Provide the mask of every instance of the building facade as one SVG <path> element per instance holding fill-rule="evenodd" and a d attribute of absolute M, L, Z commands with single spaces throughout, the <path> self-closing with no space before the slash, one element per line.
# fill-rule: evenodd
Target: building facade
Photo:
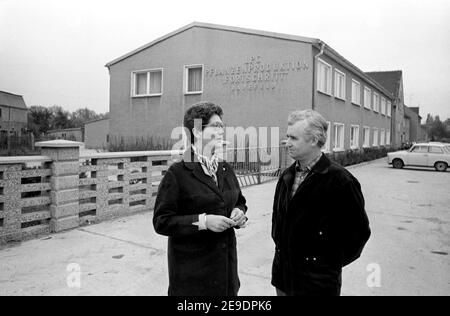
<path fill-rule="evenodd" d="M 0 135 L 14 135 L 19 136 L 25 132 L 27 127 L 28 119 L 28 112 L 27 107 L 22 96 L 2 91 L 0 91 Z"/>
<path fill-rule="evenodd" d="M 194 103 L 201 101 L 210 101 L 221 105 L 225 113 L 224 120 L 228 126 L 243 127 L 280 127 L 280 139 L 285 137 L 288 113 L 297 110 L 314 109 L 320 112 L 330 124 L 326 151 L 341 151 L 346 149 L 390 145 L 392 137 L 392 106 L 394 98 L 392 93 L 320 40 L 296 36 L 195 22 L 154 41 L 107 64 L 110 75 L 110 136 L 142 137 L 147 136 L 170 138 L 174 127 L 181 126 L 185 110 Z"/>
<path fill-rule="evenodd" d="M 109 137 L 109 118 L 104 119 L 94 120 L 84 124 L 85 138 L 84 143 L 85 141 L 85 147 L 89 149 L 105 149 L 108 147 Z"/>
<path fill-rule="evenodd" d="M 69 140 L 72 141 L 83 142 L 84 140 L 84 133 L 82 128 L 69 128 L 65 129 L 55 130 L 50 130 L 45 134 L 49 137 L 55 139 Z"/>

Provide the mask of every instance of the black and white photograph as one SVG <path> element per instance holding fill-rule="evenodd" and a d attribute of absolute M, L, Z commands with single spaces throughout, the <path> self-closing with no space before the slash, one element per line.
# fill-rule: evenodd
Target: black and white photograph
<path fill-rule="evenodd" d="M 450 296 L 450 1 L 400 0 L 361 1 L 227 0 L 156 1 L 134 0 L 0 0 L 0 296 L 143 296 L 172 298 L 153 302 L 173 312 L 275 312 L 294 297 L 365 296 Z"/>

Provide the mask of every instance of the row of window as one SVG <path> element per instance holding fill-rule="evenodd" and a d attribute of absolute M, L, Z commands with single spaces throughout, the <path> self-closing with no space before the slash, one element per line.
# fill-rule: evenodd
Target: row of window
<path fill-rule="evenodd" d="M 379 146 L 390 145 L 391 134 L 390 130 L 380 129 L 376 128 L 372 128 L 372 145 L 370 142 L 371 128 L 365 125 L 362 130 L 362 147 L 374 147 Z M 345 124 L 339 123 L 333 123 L 333 151 L 344 151 L 345 128 Z M 360 147 L 360 125 L 350 125 L 350 149 L 356 149 Z M 327 142 L 324 147 L 324 150 L 328 152 L 331 151 L 331 123 L 327 122 L 328 126 L 327 137 Z"/>
<path fill-rule="evenodd" d="M 364 96 L 363 103 L 365 108 L 373 110 L 375 112 L 391 117 L 391 102 L 384 97 L 379 95 L 377 92 L 373 91 L 368 87 L 364 85 Z M 321 92 L 332 96 L 332 66 L 319 58 L 318 62 L 317 81 L 317 89 Z M 346 74 L 343 72 L 335 68 L 334 71 L 334 97 L 346 101 Z M 361 83 L 354 79 L 352 79 L 351 102 L 356 105 L 361 106 Z"/>
<path fill-rule="evenodd" d="M 158 68 L 156 69 L 151 69 L 133 72 L 132 75 L 132 89 L 131 93 L 132 97 L 149 96 L 161 96 L 163 92 L 163 68 Z M 203 65 L 190 65 L 184 67 L 184 94 L 195 94 L 202 93 L 203 89 Z"/>

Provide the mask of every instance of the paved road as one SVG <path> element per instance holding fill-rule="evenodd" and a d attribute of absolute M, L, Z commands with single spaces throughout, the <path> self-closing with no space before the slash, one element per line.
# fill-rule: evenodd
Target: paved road
<path fill-rule="evenodd" d="M 373 234 L 361 258 L 344 270 L 342 295 L 450 295 L 450 262 L 448 254 L 450 250 L 450 172 L 443 173 L 427 170 L 411 169 L 395 170 L 387 166 L 384 159 L 369 164 L 350 167 L 350 171 L 360 180 L 365 195 L 367 212 L 370 218 Z M 167 291 L 166 238 L 155 234 L 151 225 L 151 213 L 140 214 L 74 230 L 27 242 L 0 250 L 0 295 L 165 295 Z M 246 229 L 238 231 L 239 270 L 242 284 L 240 295 L 275 295 L 270 283 L 270 272 L 273 253 L 273 244 L 270 238 L 271 208 L 275 182 L 243 189 L 249 201 L 250 224 Z M 79 267 L 81 282 L 79 288 L 76 283 Z"/>

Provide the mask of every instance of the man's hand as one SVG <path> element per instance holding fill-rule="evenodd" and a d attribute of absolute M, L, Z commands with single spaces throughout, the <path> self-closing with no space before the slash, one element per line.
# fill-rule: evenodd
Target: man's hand
<path fill-rule="evenodd" d="M 237 225 L 237 223 L 233 220 L 224 216 L 216 215 L 206 215 L 206 228 L 214 232 L 219 233 Z"/>
<path fill-rule="evenodd" d="M 236 224 L 236 226 L 238 226 L 242 228 L 245 227 L 246 221 L 247 223 L 247 218 L 242 210 L 238 208 L 234 208 L 231 214 L 231 218 Z"/>

